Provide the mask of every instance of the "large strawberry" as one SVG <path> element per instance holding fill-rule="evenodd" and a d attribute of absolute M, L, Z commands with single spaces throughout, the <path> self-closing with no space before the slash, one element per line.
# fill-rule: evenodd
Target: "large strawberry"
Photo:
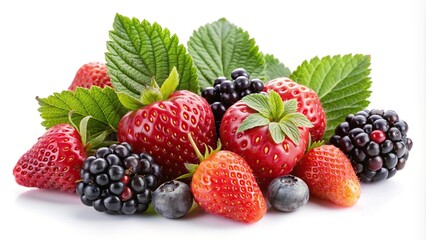
<path fill-rule="evenodd" d="M 145 105 L 139 108 L 136 103 L 136 109 L 130 112 L 123 117 L 119 123 L 118 128 L 118 140 L 130 143 L 136 152 L 146 152 L 154 156 L 158 164 L 162 166 L 162 174 L 163 180 L 171 180 L 181 175 L 187 171 L 183 163 L 194 163 L 198 161 L 187 137 L 188 132 L 193 134 L 193 138 L 199 146 L 206 144 L 211 146 L 215 145 L 217 140 L 215 126 L 214 117 L 210 107 L 206 100 L 197 94 L 184 90 L 174 91 L 178 83 L 177 73 L 174 69 L 167 80 L 163 84 L 159 89 L 154 80 L 152 86 L 147 88 L 142 94 L 140 102 Z M 123 95 L 120 97 L 123 104 L 128 105 L 124 99 L 130 98 Z M 134 99 L 129 102 L 135 103 L 138 99 Z"/>
<path fill-rule="evenodd" d="M 340 149 L 332 145 L 323 145 L 321 146 L 313 147 L 301 160 L 294 169 L 293 174 L 304 180 L 307 184 L 312 195 L 332 202 L 342 206 L 352 206 L 358 201 L 361 191 L 361 187 L 358 179 L 350 161 Z"/>
<path fill-rule="evenodd" d="M 211 149 L 206 151 L 203 157 L 191 136 L 188 136 L 200 161 L 200 164 L 186 164 L 190 173 L 183 176 L 192 176 L 191 189 L 196 203 L 206 212 L 246 223 L 253 223 L 258 221 L 263 217 L 266 212 L 267 208 L 266 202 L 252 172 L 251 168 L 243 158 L 237 154 L 233 152 L 225 150 L 220 150 L 220 144 L 216 150 Z"/>
<path fill-rule="evenodd" d="M 245 158 L 252 169 L 262 189 L 266 188 L 268 184 L 273 178 L 290 173 L 297 162 L 303 155 L 309 140 L 309 129 L 312 125 L 303 114 L 296 112 L 297 104 L 296 100 L 294 99 L 283 102 L 279 95 L 275 92 L 271 91 L 268 96 L 261 94 L 252 94 L 245 97 L 240 101 L 231 106 L 226 112 L 222 120 L 220 131 L 221 140 L 225 150 L 231 150 Z"/>
<path fill-rule="evenodd" d="M 287 100 L 295 98 L 297 99 L 297 111 L 304 114 L 314 126 L 310 130 L 311 137 L 313 141 L 317 141 L 321 140 L 324 134 L 326 127 L 326 118 L 325 113 L 318 96 L 314 91 L 307 87 L 299 84 L 290 79 L 286 78 L 278 78 L 267 82 L 264 86 L 264 91 L 268 92 L 273 90 L 279 94 L 283 100 Z"/>
<path fill-rule="evenodd" d="M 107 69 L 105 64 L 100 62 L 91 62 L 86 64 L 85 64 L 79 68 L 75 76 L 73 81 L 68 89 L 74 91 L 78 87 L 89 88 L 92 86 L 98 86 L 102 88 L 106 86 L 112 86 L 110 78 L 107 73 Z"/>
<path fill-rule="evenodd" d="M 37 187 L 43 189 L 49 189 L 75 193 L 76 186 L 76 182 L 80 177 L 79 173 L 84 160 L 86 157 L 85 147 L 81 139 L 79 132 L 74 127 L 69 124 L 59 124 L 52 127 L 42 136 L 38 140 L 19 160 L 16 164 L 13 170 L 13 174 L 17 183 L 23 186 L 30 187 Z"/>

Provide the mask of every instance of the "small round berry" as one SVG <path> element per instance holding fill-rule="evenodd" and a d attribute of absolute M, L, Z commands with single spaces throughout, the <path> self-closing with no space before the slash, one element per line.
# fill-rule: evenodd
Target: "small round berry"
<path fill-rule="evenodd" d="M 229 107 L 230 106 L 239 100 L 239 96 L 237 92 L 235 91 L 231 91 L 233 92 L 225 92 L 221 94 L 221 100 L 225 107 Z"/>
<path fill-rule="evenodd" d="M 121 144 L 117 146 L 114 150 L 114 151 L 117 155 L 117 156 L 121 158 L 125 158 L 130 155 L 130 151 L 129 151 L 128 147 L 125 146 Z"/>
<path fill-rule="evenodd" d="M 98 200 L 93 201 L 93 205 L 94 209 L 98 211 L 99 212 L 105 212 L 107 210 L 104 204 L 104 200 L 102 199 L 96 199 Z"/>
<path fill-rule="evenodd" d="M 375 131 L 371 132 L 370 136 L 373 141 L 380 144 L 381 143 L 386 140 L 386 136 L 384 132 L 380 130 L 373 130 Z"/>
<path fill-rule="evenodd" d="M 186 184 L 180 181 L 175 180 L 166 182 L 159 186 L 152 194 L 152 205 L 157 213 L 162 216 L 168 218 L 173 219 L 182 217 L 187 214 L 192 206 L 193 202 L 193 198 L 190 187 Z"/>
<path fill-rule="evenodd" d="M 307 184 L 301 179 L 295 176 L 289 175 L 284 175 L 286 176 L 279 177 L 272 180 L 268 187 L 267 193 L 267 197 L 271 206 L 280 211 L 287 212 L 293 211 L 306 204 L 309 198 L 309 190 Z"/>
<path fill-rule="evenodd" d="M 222 82 L 226 80 L 226 77 L 222 76 L 220 77 L 219 77 L 214 80 L 214 84 L 213 85 L 214 87 L 221 84 Z"/>
<path fill-rule="evenodd" d="M 406 147 L 404 142 L 402 141 L 397 141 L 399 142 L 394 142 L 394 151 L 396 154 L 398 158 L 400 158 L 404 155 L 406 151 Z"/>
<path fill-rule="evenodd" d="M 109 187 L 109 191 L 113 194 L 117 196 L 121 195 L 123 192 L 125 188 L 125 184 L 121 182 L 113 182 Z"/>
<path fill-rule="evenodd" d="M 365 116 L 363 115 L 356 115 L 351 119 L 350 126 L 351 128 L 355 128 L 364 126 L 366 124 L 367 120 Z"/>
<path fill-rule="evenodd" d="M 89 169 L 90 173 L 94 174 L 98 174 L 105 171 L 106 170 L 108 166 L 108 162 L 105 159 L 101 158 L 97 158 L 91 162 L 90 167 Z"/>
<path fill-rule="evenodd" d="M 408 128 L 408 124 L 404 121 L 398 121 L 398 122 L 394 124 L 394 128 L 395 127 L 400 130 L 401 134 L 405 136 L 407 134 Z"/>
<path fill-rule="evenodd" d="M 229 93 L 234 91 L 235 90 L 235 86 L 233 82 L 230 80 L 227 80 L 223 81 L 220 85 L 220 92 L 223 93 Z"/>
<path fill-rule="evenodd" d="M 105 158 L 109 165 L 110 166 L 117 165 L 121 165 L 121 161 L 119 157 L 115 154 L 110 154 Z"/>
<path fill-rule="evenodd" d="M 376 171 L 380 169 L 381 167 L 382 169 L 383 164 L 383 160 L 380 156 L 376 156 L 368 159 L 368 163 L 367 167 L 372 171 Z"/>
<path fill-rule="evenodd" d="M 226 110 L 225 106 L 220 102 L 215 102 L 210 105 L 210 106 L 214 115 L 215 119 L 222 119 L 223 115 L 225 114 Z"/>
<path fill-rule="evenodd" d="M 105 185 L 109 184 L 109 178 L 107 174 L 103 173 L 104 174 L 97 175 L 95 179 L 96 183 L 101 186 L 107 186 Z"/>
<path fill-rule="evenodd" d="M 350 152 L 354 147 L 349 137 L 350 136 L 346 136 L 342 137 L 339 141 L 339 144 L 342 151 L 346 153 Z"/>
<path fill-rule="evenodd" d="M 373 126 L 371 124 L 367 124 L 363 126 L 363 131 L 368 134 L 370 134 L 373 130 Z"/>
<path fill-rule="evenodd" d="M 397 154 L 391 153 L 385 154 L 383 158 L 385 166 L 389 169 L 391 169 L 395 167 L 396 167 L 397 163 L 398 163 L 398 159 L 396 155 Z"/>
<path fill-rule="evenodd" d="M 111 180 L 114 181 L 119 181 L 124 175 L 124 171 L 123 167 L 117 165 L 112 165 L 108 171 L 108 174 Z"/>
<path fill-rule="evenodd" d="M 373 126 L 373 130 L 381 130 L 383 132 L 387 132 L 389 128 L 389 126 L 388 122 L 384 119 L 379 119 L 375 121 L 374 121 L 372 125 Z"/>
<path fill-rule="evenodd" d="M 122 206 L 121 210 L 124 214 L 129 215 L 134 214 L 137 210 L 137 205 L 136 201 L 132 200 L 130 200 L 125 202 L 124 202 Z"/>
<path fill-rule="evenodd" d="M 395 127 L 391 127 L 393 128 L 390 128 L 387 134 L 389 139 L 393 141 L 400 141 L 402 139 L 402 135 L 399 129 Z"/>
<path fill-rule="evenodd" d="M 258 93 L 262 91 L 264 87 L 264 82 L 259 79 L 252 79 L 251 81 L 250 90 L 255 93 Z"/>
<path fill-rule="evenodd" d="M 349 123 L 347 122 L 343 122 L 341 123 L 336 127 L 335 132 L 338 135 L 342 137 L 348 134 L 350 127 L 349 128 Z"/>
<path fill-rule="evenodd" d="M 250 89 L 247 89 L 239 93 L 239 95 L 240 99 L 241 99 L 246 96 L 251 94 L 252 93 Z"/>
<path fill-rule="evenodd" d="M 122 204 L 119 197 L 115 196 L 109 196 L 104 199 L 104 206 L 105 206 L 107 210 L 113 211 L 115 212 L 120 210 Z"/>
<path fill-rule="evenodd" d="M 234 69 L 231 73 L 231 76 L 234 81 L 237 77 L 243 76 L 247 78 L 251 78 L 250 77 L 246 70 L 242 68 L 238 68 Z"/>
<path fill-rule="evenodd" d="M 238 92 L 241 92 L 245 90 L 249 89 L 251 82 L 249 79 L 243 76 L 239 76 L 241 77 L 238 77 L 234 80 L 235 88 Z"/>
<path fill-rule="evenodd" d="M 206 99 L 209 104 L 210 102 L 210 104 L 216 101 L 216 91 L 214 87 L 208 87 L 204 89 L 201 93 L 202 97 Z"/>
<path fill-rule="evenodd" d="M 362 148 L 363 147 L 370 141 L 370 138 L 368 134 L 363 132 L 364 133 L 361 133 L 355 136 L 353 141 L 355 146 L 358 147 Z"/>
<path fill-rule="evenodd" d="M 377 156 L 380 152 L 380 148 L 379 144 L 375 143 L 377 142 L 371 141 L 365 146 L 365 151 L 364 151 L 368 156 L 372 157 Z"/>
<path fill-rule="evenodd" d="M 386 140 L 380 144 L 381 153 L 384 154 L 386 154 L 392 151 L 393 149 L 393 142 L 390 140 L 388 139 Z"/>
<path fill-rule="evenodd" d="M 381 169 L 377 171 L 375 176 L 372 179 L 373 182 L 377 182 L 382 181 L 388 178 L 389 172 L 386 168 L 379 168 Z"/>
<path fill-rule="evenodd" d="M 98 149 L 97 148 L 95 155 L 98 158 L 105 158 L 109 153 L 110 155 L 111 151 L 108 147 L 102 147 Z"/>
<path fill-rule="evenodd" d="M 384 112 L 384 110 L 380 109 L 371 109 L 370 111 L 370 115 L 374 115 L 383 116 Z"/>
<path fill-rule="evenodd" d="M 391 124 L 393 124 L 399 121 L 399 117 L 397 113 L 396 112 L 392 110 L 390 110 L 386 111 L 383 115 L 383 118 L 389 122 Z"/>

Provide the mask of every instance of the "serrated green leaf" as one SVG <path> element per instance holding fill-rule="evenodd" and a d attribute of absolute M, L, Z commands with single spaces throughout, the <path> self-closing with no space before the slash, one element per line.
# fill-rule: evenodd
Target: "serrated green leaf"
<path fill-rule="evenodd" d="M 279 119 L 280 116 L 283 112 L 284 108 L 284 104 L 279 94 L 274 91 L 270 91 L 272 92 L 269 92 L 269 97 L 268 99 L 269 107 L 272 111 L 272 118 L 275 119 Z"/>
<path fill-rule="evenodd" d="M 109 35 L 110 41 L 106 42 L 108 51 L 105 55 L 106 59 L 106 63 L 112 84 L 118 92 L 123 92 L 135 98 L 139 98 L 143 87 L 149 85 L 153 76 L 161 86 L 175 66 L 180 76 L 180 81 L 177 90 L 184 89 L 198 93 L 199 89 L 198 80 L 195 67 L 191 56 L 187 53 L 185 48 L 179 41 L 176 35 L 170 36 L 169 29 L 164 29 L 157 23 L 152 24 L 145 20 L 141 22 L 135 18 L 131 19 L 127 17 L 117 14 L 114 20 L 113 29 Z"/>
<path fill-rule="evenodd" d="M 291 100 L 284 101 L 284 110 L 282 116 L 288 115 L 288 114 L 296 112 L 297 108 L 297 100 L 295 99 L 289 99 Z"/>
<path fill-rule="evenodd" d="M 232 71 L 236 68 L 242 67 L 248 71 L 252 78 L 257 78 L 264 79 L 265 72 L 265 60 L 263 56 L 255 42 L 255 40 L 251 38 L 247 32 L 223 18 L 215 22 L 203 26 L 196 30 L 190 38 L 188 42 L 188 50 L 194 60 L 200 81 L 201 88 L 205 88 L 213 85 L 213 81 L 219 76 L 226 76 L 229 80 Z"/>
<path fill-rule="evenodd" d="M 72 111 L 72 121 L 77 124 L 86 116 L 91 116 L 88 127 L 90 137 L 100 134 L 108 128 L 112 131 L 116 131 L 119 121 L 128 111 L 120 102 L 116 92 L 110 87 L 101 88 L 94 86 L 89 89 L 82 88 L 78 88 L 74 91 L 63 91 L 60 93 L 55 93 L 45 98 L 37 98 L 39 105 L 40 105 L 39 109 L 40 114 L 43 119 L 42 124 L 44 127 L 49 128 L 60 123 L 69 123 L 70 121 L 68 117 L 69 112 Z"/>
<path fill-rule="evenodd" d="M 278 144 L 284 141 L 285 137 L 286 136 L 282 130 L 279 125 L 279 123 L 273 122 L 272 121 L 269 125 L 269 131 L 274 142 Z"/>
<path fill-rule="evenodd" d="M 271 54 L 267 54 L 264 56 L 265 60 L 265 67 L 266 65 L 265 72 L 265 81 L 271 80 L 280 77 L 286 77 L 290 76 L 291 72 L 289 68 L 288 68 L 276 58 Z"/>
<path fill-rule="evenodd" d="M 168 99 L 169 95 L 174 92 L 177 87 L 179 83 L 179 75 L 175 67 L 174 67 L 170 73 L 167 79 L 165 80 L 161 86 L 160 91 L 162 95 L 163 99 Z"/>
<path fill-rule="evenodd" d="M 287 121 L 286 120 L 293 122 L 296 126 L 303 127 L 311 127 L 313 126 L 311 122 L 308 120 L 306 116 L 300 113 L 291 113 L 287 115 L 281 120 Z"/>
<path fill-rule="evenodd" d="M 287 137 L 297 145 L 299 144 L 299 139 L 300 133 L 298 128 L 293 122 L 289 121 L 282 121 L 284 122 L 280 122 L 279 125 L 281 129 Z"/>
<path fill-rule="evenodd" d="M 249 115 L 244 119 L 244 120 L 239 127 L 238 126 L 237 132 L 240 132 L 257 127 L 262 126 L 268 125 L 270 122 L 268 118 L 266 118 L 260 114 L 258 113 L 254 113 Z"/>
<path fill-rule="evenodd" d="M 116 94 L 118 95 L 119 100 L 123 106 L 130 110 L 135 110 L 141 108 L 143 105 L 140 100 L 133 97 L 125 93 L 120 92 Z"/>
<path fill-rule="evenodd" d="M 249 107 L 255 110 L 265 117 L 267 118 L 271 118 L 272 116 L 272 112 L 270 108 L 268 97 L 262 94 L 251 94 L 242 98 L 242 101 Z"/>
<path fill-rule="evenodd" d="M 323 138 L 327 142 L 333 133 L 336 126 L 345 119 L 348 114 L 356 112 L 368 107 L 369 103 L 371 81 L 369 76 L 370 72 L 370 56 L 358 54 L 354 55 L 349 54 L 344 56 L 338 55 L 332 57 L 328 56 L 321 59 L 317 57 L 303 63 L 291 74 L 290 78 L 297 82 L 310 88 L 318 94 L 326 115 L 327 121 L 326 131 Z"/>

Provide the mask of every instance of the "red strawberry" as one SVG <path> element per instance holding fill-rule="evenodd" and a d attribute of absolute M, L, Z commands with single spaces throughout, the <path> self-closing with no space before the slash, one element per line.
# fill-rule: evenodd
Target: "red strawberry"
<path fill-rule="evenodd" d="M 231 106 L 226 112 L 222 120 L 220 130 L 221 140 L 224 148 L 232 151 L 240 155 L 245 159 L 252 169 L 262 189 L 265 189 L 271 180 L 277 177 L 290 173 L 297 162 L 303 155 L 308 143 L 309 137 L 309 131 L 307 127 L 312 126 L 303 114 L 296 112 L 297 104 L 295 99 L 283 102 L 277 92 L 271 91 L 268 96 L 261 94 L 252 94 L 245 97 L 240 101 Z"/>
<path fill-rule="evenodd" d="M 171 180 L 187 172 L 184 163 L 193 163 L 198 162 L 197 157 L 190 145 L 186 134 L 190 133 L 193 134 L 193 138 L 199 146 L 206 144 L 211 146 L 215 145 L 217 140 L 213 113 L 209 105 L 204 98 L 194 93 L 184 90 L 174 92 L 174 87 L 164 91 L 163 86 L 177 85 L 170 82 L 171 81 L 179 81 L 175 75 L 171 80 L 166 80 L 160 90 L 155 90 L 155 87 L 148 88 L 142 95 L 141 99 L 144 100 L 144 94 L 149 94 L 152 100 L 152 95 L 159 94 L 155 98 L 160 100 L 130 112 L 123 117 L 119 123 L 118 128 L 118 140 L 130 143 L 136 152 L 146 152 L 154 156 L 158 164 L 162 166 L 162 173 L 164 180 Z"/>
<path fill-rule="evenodd" d="M 286 78 L 278 78 L 267 82 L 264 86 L 264 91 L 268 92 L 274 90 L 280 95 L 283 100 L 287 100 L 291 99 L 296 98 L 298 102 L 297 107 L 298 105 L 297 111 L 305 115 L 313 125 L 313 126 L 310 130 L 311 137 L 313 141 L 317 141 L 321 140 L 324 134 L 326 127 L 326 118 L 325 113 L 318 96 L 314 91 L 307 87 L 299 84 L 290 79 Z"/>
<path fill-rule="evenodd" d="M 107 73 L 107 69 L 105 64 L 100 62 L 89 62 L 91 63 L 84 64 L 77 72 L 73 81 L 68 89 L 74 91 L 78 87 L 88 88 L 88 89 L 92 86 L 98 86 L 102 88 L 106 86 L 112 86 L 111 83 L 110 78 Z"/>
<path fill-rule="evenodd" d="M 293 173 L 302 179 L 306 182 L 312 195 L 332 202 L 342 206 L 352 206 L 358 201 L 361 191 L 361 187 L 358 179 L 350 161 L 340 149 L 332 145 L 323 145 L 312 149 L 305 155 L 295 168 Z"/>
<path fill-rule="evenodd" d="M 200 207 L 206 212 L 246 223 L 253 223 L 258 221 L 263 217 L 266 212 L 266 202 L 252 172 L 251 168 L 243 158 L 236 153 L 218 148 L 210 153 L 207 150 L 203 157 L 190 136 L 189 137 L 201 162 L 199 165 L 187 164 L 192 175 L 191 188 L 195 200 Z"/>
<path fill-rule="evenodd" d="M 75 128 L 68 124 L 60 124 L 52 127 L 42 136 L 38 139 L 37 143 L 20 158 L 13 170 L 13 174 L 17 183 L 23 186 L 30 187 L 37 187 L 43 189 L 50 189 L 68 192 L 75 192 L 76 186 L 75 182 L 80 178 L 79 172 L 84 160 L 86 156 L 84 145 L 78 132 Z"/>

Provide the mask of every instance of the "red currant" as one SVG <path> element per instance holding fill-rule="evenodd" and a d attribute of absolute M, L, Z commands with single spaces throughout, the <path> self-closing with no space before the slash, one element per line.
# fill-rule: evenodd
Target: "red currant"
<path fill-rule="evenodd" d="M 386 136 L 384 132 L 380 130 L 375 130 L 371 132 L 370 136 L 373 141 L 377 143 L 381 143 L 386 140 Z"/>

